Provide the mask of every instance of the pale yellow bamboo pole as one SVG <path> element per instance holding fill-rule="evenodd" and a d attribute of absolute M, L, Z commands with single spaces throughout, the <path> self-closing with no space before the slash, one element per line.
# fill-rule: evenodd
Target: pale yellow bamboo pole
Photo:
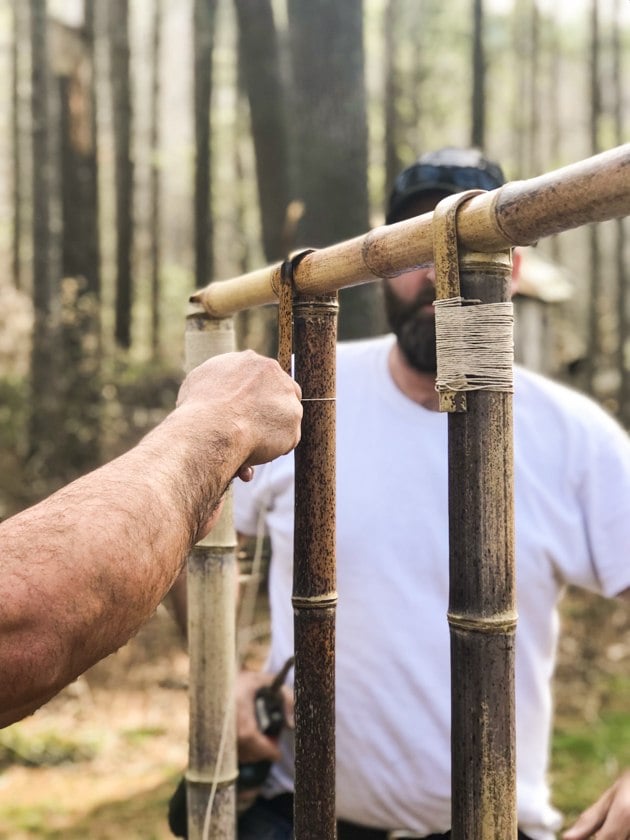
<path fill-rule="evenodd" d="M 496 252 L 511 246 L 531 244 L 541 238 L 586 224 L 630 215 L 630 143 L 530 180 L 509 183 L 498 189 L 473 198 L 461 210 L 458 217 L 458 238 L 461 245 L 471 251 Z M 314 252 L 303 259 L 294 271 L 294 290 L 300 294 L 319 294 L 337 291 L 344 287 L 395 275 L 412 266 L 432 261 L 432 213 L 390 225 L 377 228 L 361 236 Z M 195 294 L 192 299 L 202 304 L 207 312 L 216 317 L 223 317 L 253 306 L 277 302 L 280 282 L 280 265 L 274 265 L 228 280 L 213 283 Z"/>
<path fill-rule="evenodd" d="M 236 810 L 235 782 L 237 775 L 235 712 L 233 702 L 236 672 L 236 595 L 237 579 L 236 538 L 233 524 L 231 496 L 229 489 L 222 513 L 209 535 L 193 548 L 188 559 L 188 638 L 190 662 L 189 691 L 190 716 L 189 733 L 189 766 L 186 774 L 187 790 L 188 840 L 224 840 L 235 836 Z M 187 372 L 206 359 L 236 349 L 232 319 L 214 320 L 197 308 L 186 320 L 185 364 Z M 210 795 L 213 806 L 209 809 Z"/>

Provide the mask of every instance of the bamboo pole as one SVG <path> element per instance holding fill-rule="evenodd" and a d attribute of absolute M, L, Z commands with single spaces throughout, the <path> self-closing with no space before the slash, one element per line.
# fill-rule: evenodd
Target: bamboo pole
<path fill-rule="evenodd" d="M 529 245 L 541 238 L 586 224 L 630 215 L 630 144 L 625 144 L 587 159 L 529 180 L 512 182 L 498 189 L 473 198 L 461 210 L 458 217 L 459 244 L 472 251 L 493 252 L 515 245 Z M 361 236 L 317 251 L 305 257 L 296 268 L 294 276 L 295 290 L 301 294 L 322 294 L 382 277 L 393 276 L 410 267 L 432 261 L 432 214 L 428 213 L 416 218 L 377 228 Z M 280 265 L 275 265 L 228 280 L 216 282 L 194 294 L 191 300 L 201 303 L 208 313 L 216 317 L 223 317 L 249 307 L 276 302 L 280 285 Z"/>
<path fill-rule="evenodd" d="M 514 685 L 515 587 L 514 551 L 512 393 L 484 390 L 466 392 L 466 410 L 448 414 L 450 599 L 448 615 L 451 643 L 451 666 L 452 840 L 517 840 Z M 476 254 L 462 256 L 460 282 L 462 297 L 490 304 L 510 300 L 510 263 L 509 256 Z"/>
<path fill-rule="evenodd" d="M 188 636 L 190 660 L 189 695 L 190 712 L 189 765 L 186 775 L 187 789 L 188 836 L 192 840 L 226 840 L 235 836 L 236 812 L 235 782 L 237 775 L 235 712 L 233 702 L 236 672 L 236 596 L 237 578 L 236 539 L 233 525 L 231 496 L 229 490 L 222 513 L 209 535 L 193 548 L 188 559 Z M 186 334 L 186 369 L 190 370 L 209 357 L 233 350 L 235 345 L 232 319 L 214 320 L 201 311 L 187 317 Z M 212 792 L 214 796 L 211 811 L 208 806 Z"/>
<path fill-rule="evenodd" d="M 513 700 L 497 701 L 497 686 L 513 698 L 513 635 L 514 631 L 511 401 L 508 395 L 484 391 L 468 395 L 469 411 L 449 418 L 449 460 L 457 465 L 448 478 L 455 509 L 450 517 L 452 587 L 449 608 L 453 664 L 457 678 L 452 702 L 456 731 L 453 737 L 454 791 L 459 791 L 453 810 L 453 840 L 485 840 L 516 837 L 513 731 Z M 304 392 L 303 439 L 296 452 L 296 506 L 294 596 L 296 660 L 296 773 L 295 834 L 298 840 L 334 838 L 334 618 L 336 601 L 334 559 L 334 463 L 330 474 L 330 457 L 334 457 L 334 368 L 334 318 L 330 318 L 331 300 L 312 298 L 433 260 L 433 214 L 426 214 L 310 254 L 296 268 L 293 279 L 298 301 L 296 316 L 296 376 Z M 492 252 L 595 221 L 621 217 L 630 213 L 630 148 L 628 144 L 563 169 L 472 198 L 461 208 L 458 219 L 458 242 L 468 250 Z M 207 287 L 192 297 L 215 319 L 248 307 L 277 301 L 280 288 L 280 265 Z M 490 257 L 462 276 L 463 294 L 487 302 L 506 299 L 506 278 Z M 468 489 L 460 499 L 461 481 Z"/>
<path fill-rule="evenodd" d="M 295 778 L 294 829 L 296 840 L 334 840 L 336 835 L 335 796 L 335 625 L 336 605 L 335 524 L 335 388 L 337 296 L 299 296 L 294 299 L 295 375 L 303 391 L 302 439 L 295 452 L 295 505 L 293 597 L 295 642 Z"/>

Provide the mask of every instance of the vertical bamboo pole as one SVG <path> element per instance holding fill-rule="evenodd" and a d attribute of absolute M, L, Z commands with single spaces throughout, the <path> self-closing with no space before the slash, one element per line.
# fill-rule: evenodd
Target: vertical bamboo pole
<path fill-rule="evenodd" d="M 335 627 L 336 601 L 335 526 L 335 387 L 337 297 L 335 293 L 318 296 L 295 296 L 294 303 L 295 374 L 303 393 L 302 439 L 295 452 L 295 520 L 293 597 L 295 640 L 295 706 L 296 728 L 294 831 L 297 840 L 334 840 L 336 836 L 335 801 Z"/>
<path fill-rule="evenodd" d="M 450 583 L 449 619 L 451 641 L 452 711 L 452 840 L 517 840 L 514 699 L 514 633 L 516 624 L 514 578 L 512 394 L 481 390 L 466 393 L 467 411 L 449 414 L 449 505 Z M 510 267 L 506 255 L 468 254 L 462 256 L 460 280 L 462 297 L 490 304 L 510 300 Z"/>
<path fill-rule="evenodd" d="M 186 774 L 187 790 L 188 840 L 234 838 L 236 818 L 235 782 L 237 775 L 235 714 L 233 702 L 236 673 L 236 597 L 237 577 L 236 540 L 232 518 L 231 496 L 229 491 L 222 513 L 209 535 L 193 548 L 188 559 L 188 636 L 190 660 L 189 694 L 190 712 L 189 767 Z M 232 319 L 213 319 L 204 314 L 196 313 L 188 317 L 186 331 L 186 370 L 191 369 L 209 357 L 233 350 L 235 343 Z M 213 807 L 208 814 L 209 799 L 214 789 Z"/>

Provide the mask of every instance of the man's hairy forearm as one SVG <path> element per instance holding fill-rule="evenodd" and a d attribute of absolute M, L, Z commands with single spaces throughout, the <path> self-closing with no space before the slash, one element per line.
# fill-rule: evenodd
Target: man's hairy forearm
<path fill-rule="evenodd" d="M 0 709 L 11 710 L 0 719 L 0 726 L 22 716 L 21 707 L 36 707 L 90 666 L 125 643 L 156 608 L 180 570 L 188 550 L 197 538 L 241 462 L 237 431 L 229 441 L 224 431 L 205 435 L 202 452 L 191 435 L 190 413 L 180 408 L 129 453 L 65 487 L 46 500 L 0 525 L 0 660 L 4 672 L 0 685 Z"/>

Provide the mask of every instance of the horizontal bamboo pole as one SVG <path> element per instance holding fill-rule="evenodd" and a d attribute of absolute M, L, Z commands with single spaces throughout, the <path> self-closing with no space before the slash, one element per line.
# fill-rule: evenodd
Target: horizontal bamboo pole
<path fill-rule="evenodd" d="M 461 245 L 472 251 L 495 252 L 511 246 L 532 244 L 539 239 L 593 222 L 598 222 L 630 215 L 630 144 L 625 144 L 582 161 L 528 180 L 511 182 L 496 190 L 471 198 L 458 212 L 458 238 Z M 383 277 L 394 276 L 409 268 L 432 260 L 432 212 L 393 225 L 378 227 L 359 237 L 313 252 L 301 261 L 294 274 L 294 288 L 299 294 L 323 294 Z M 277 302 L 280 283 L 280 267 L 279 263 L 229 280 L 215 282 L 194 294 L 190 302 L 199 303 L 212 317 L 224 317 L 247 308 Z"/>

